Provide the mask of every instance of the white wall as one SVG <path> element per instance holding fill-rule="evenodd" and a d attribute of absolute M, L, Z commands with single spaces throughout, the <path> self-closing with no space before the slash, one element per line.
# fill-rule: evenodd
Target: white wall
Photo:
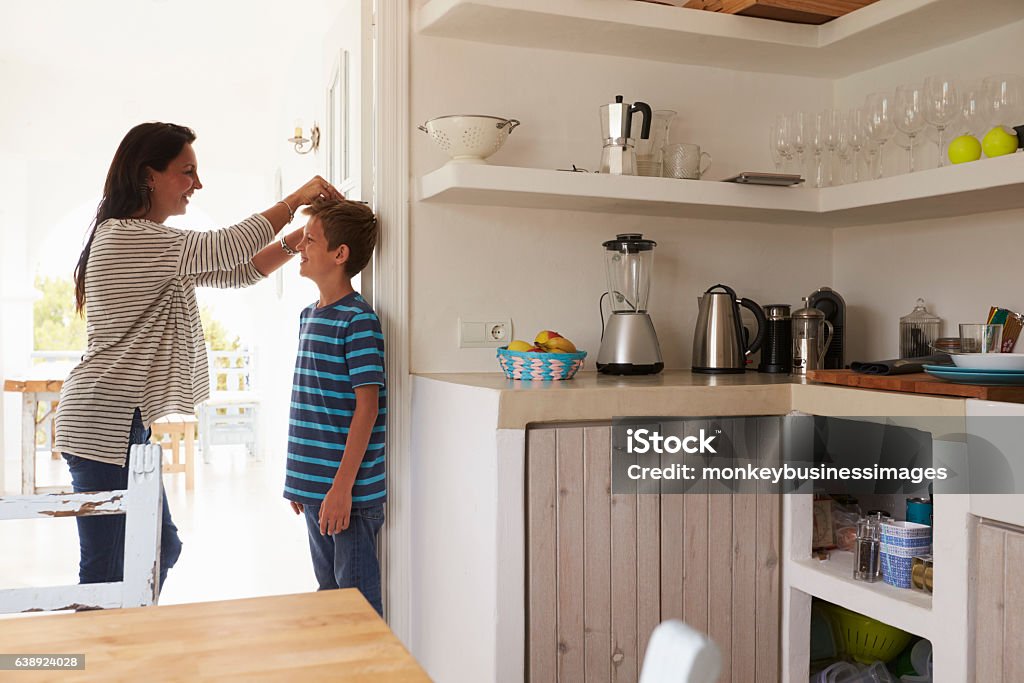
<path fill-rule="evenodd" d="M 697 296 L 720 281 L 761 304 L 784 302 L 795 304 L 817 287 L 832 283 L 832 233 L 814 228 L 536 210 L 526 210 L 423 203 L 413 200 L 411 215 L 411 363 L 413 372 L 498 371 L 493 349 L 457 349 L 457 317 L 474 313 L 513 318 L 514 336 L 531 340 L 539 329 L 556 329 L 590 352 L 590 368 L 599 348 L 600 326 L 597 303 L 605 286 L 601 243 L 621 232 L 640 231 L 657 242 L 650 308 L 668 368 L 689 367 Z M 601 156 L 597 108 L 622 93 L 627 101 L 645 100 L 655 109 L 674 109 L 680 114 L 670 134 L 670 142 L 697 142 L 716 158 L 707 177 L 718 180 L 739 171 L 772 169 L 767 140 L 769 124 L 777 113 L 801 108 L 814 111 L 831 103 L 832 83 L 827 80 L 754 74 L 591 55 L 486 45 L 412 35 L 412 124 L 445 114 L 470 113 L 508 116 L 523 121 L 491 162 L 500 165 L 563 169 L 574 164 L 594 170 Z M 431 171 L 448 159 L 425 135 L 414 130 L 411 161 L 414 177 Z"/>
<path fill-rule="evenodd" d="M 955 218 L 843 229 L 834 233 L 834 286 L 845 298 L 848 305 L 848 360 L 890 358 L 898 355 L 898 319 L 912 310 L 917 297 L 924 297 L 931 311 L 944 319 L 943 335 L 958 335 L 957 323 L 982 321 L 992 305 L 1024 311 L 1021 268 L 1015 255 L 1024 249 L 1024 233 L 1020 232 L 1024 211 L 1016 210 Z M 836 105 L 859 106 L 868 92 L 894 88 L 898 85 L 922 80 L 929 75 L 945 71 L 969 81 L 1008 71 L 1024 72 L 1024 20 L 991 32 L 835 82 Z M 896 172 L 906 158 L 904 151 L 893 148 L 888 154 L 887 173 Z M 933 165 L 937 162 L 937 145 L 926 146 L 922 157 Z"/>

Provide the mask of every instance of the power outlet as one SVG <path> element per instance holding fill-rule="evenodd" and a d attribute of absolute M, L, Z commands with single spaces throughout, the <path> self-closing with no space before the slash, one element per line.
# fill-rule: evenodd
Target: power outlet
<path fill-rule="evenodd" d="M 512 339 L 512 319 L 493 318 L 488 320 L 468 319 L 459 317 L 459 348 L 495 348 L 507 345 Z"/>

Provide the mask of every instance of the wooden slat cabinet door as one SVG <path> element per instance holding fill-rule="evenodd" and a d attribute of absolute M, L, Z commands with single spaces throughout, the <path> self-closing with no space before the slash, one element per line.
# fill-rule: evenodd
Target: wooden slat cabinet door
<path fill-rule="evenodd" d="M 611 494 L 611 425 L 544 426 L 528 429 L 526 482 L 528 606 L 527 625 L 527 673 L 531 683 L 628 683 L 637 682 L 651 631 L 661 621 L 677 617 L 711 636 L 723 653 L 723 681 L 771 683 L 779 680 L 781 613 L 781 497 L 765 493 L 730 494 L 704 490 L 683 495 Z M 777 456 L 779 435 L 771 421 L 724 423 L 736 445 L 766 460 Z"/>
<path fill-rule="evenodd" d="M 975 635 L 975 680 L 981 683 L 1016 683 L 1024 680 L 1024 583 L 1019 578 L 1021 568 L 1024 564 L 1024 529 L 982 520 L 976 527 L 973 564 L 975 579 L 974 631 Z"/>

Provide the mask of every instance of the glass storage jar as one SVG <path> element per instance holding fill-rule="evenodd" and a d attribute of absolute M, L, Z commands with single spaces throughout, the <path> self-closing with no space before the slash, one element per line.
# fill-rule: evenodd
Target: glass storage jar
<path fill-rule="evenodd" d="M 899 346 L 900 358 L 916 358 L 930 355 L 934 353 L 932 346 L 938 338 L 942 320 L 927 310 L 923 298 L 918 298 L 915 306 L 912 312 L 900 318 L 899 330 L 900 334 L 900 341 Z"/>

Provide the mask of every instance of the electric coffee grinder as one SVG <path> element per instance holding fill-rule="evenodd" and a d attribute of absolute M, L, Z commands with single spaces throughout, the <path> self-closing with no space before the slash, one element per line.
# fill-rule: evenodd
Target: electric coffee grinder
<path fill-rule="evenodd" d="M 602 294 L 599 305 L 607 295 L 610 301 L 611 313 L 606 324 L 604 318 L 604 309 L 600 306 L 602 319 L 602 340 L 596 363 L 598 371 L 605 374 L 626 375 L 657 374 L 665 368 L 654 326 L 647 312 L 647 306 L 653 263 L 653 249 L 657 244 L 637 233 L 618 234 L 615 239 L 604 242 L 608 291 Z"/>

